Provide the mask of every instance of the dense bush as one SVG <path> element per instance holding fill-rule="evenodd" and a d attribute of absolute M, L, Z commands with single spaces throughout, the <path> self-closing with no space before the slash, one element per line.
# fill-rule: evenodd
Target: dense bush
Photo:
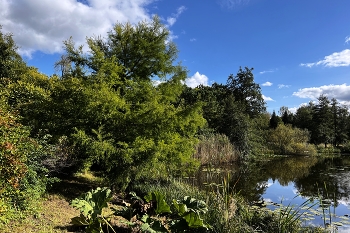
<path fill-rule="evenodd" d="M 316 149 L 314 145 L 308 144 L 309 138 L 309 133 L 307 130 L 303 130 L 298 128 L 294 128 L 290 125 L 279 124 L 276 129 L 271 129 L 269 135 L 267 139 L 267 144 L 269 149 L 273 150 L 275 154 L 288 155 L 316 155 L 317 153 Z"/>
<path fill-rule="evenodd" d="M 18 122 L 16 115 L 8 111 L 3 101 L 0 104 L 0 166 L 0 220 L 5 221 L 9 218 L 9 214 L 14 211 L 20 211 L 28 209 L 34 206 L 34 201 L 44 193 L 48 179 L 45 175 L 47 174 L 47 171 L 42 164 L 41 161 L 50 155 L 50 150 L 44 143 L 29 137 L 29 130 Z"/>

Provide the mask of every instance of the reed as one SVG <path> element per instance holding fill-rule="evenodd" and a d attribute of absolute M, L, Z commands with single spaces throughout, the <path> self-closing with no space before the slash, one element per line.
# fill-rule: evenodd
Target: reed
<path fill-rule="evenodd" d="M 230 142 L 227 136 L 222 134 L 210 134 L 208 135 L 202 135 L 199 137 L 200 141 L 196 147 L 196 151 L 193 157 L 198 160 L 199 160 L 202 165 L 212 164 L 213 165 L 228 163 L 239 160 L 239 154 L 234 147 Z"/>
<path fill-rule="evenodd" d="M 200 200 L 204 200 L 209 208 L 204 218 L 205 222 L 213 227 L 208 232 L 222 233 L 261 232 L 282 233 L 286 232 L 293 233 L 313 233 L 328 232 L 327 230 L 317 227 L 303 227 L 301 224 L 303 212 L 312 207 L 311 199 L 298 206 L 289 205 L 273 211 L 265 207 L 259 207 L 250 205 L 240 194 L 233 191 L 235 184 L 229 174 L 224 178 L 220 184 L 212 183 L 208 185 L 206 190 L 199 190 L 198 188 L 174 179 L 150 183 L 144 182 L 135 184 L 130 188 L 141 196 L 149 192 L 156 191 L 163 193 L 167 202 L 173 199 L 179 199 L 184 196 L 190 196 Z"/>

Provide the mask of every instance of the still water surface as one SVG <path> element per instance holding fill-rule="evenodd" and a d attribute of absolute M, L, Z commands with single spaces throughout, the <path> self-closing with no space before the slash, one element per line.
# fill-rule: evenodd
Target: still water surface
<path fill-rule="evenodd" d="M 233 164 L 228 166 L 218 168 L 208 167 L 204 167 L 193 182 L 197 185 L 203 188 L 207 188 L 209 184 L 222 184 L 223 178 L 229 179 L 230 187 L 234 189 L 234 192 L 239 193 L 252 203 L 263 200 L 269 203 L 276 203 L 267 206 L 272 209 L 281 208 L 275 205 L 281 203 L 285 206 L 300 206 L 304 201 L 313 199 L 316 205 L 312 208 L 316 210 L 311 212 L 311 217 L 305 217 L 304 224 L 309 225 L 317 225 L 324 226 L 324 223 L 338 224 L 338 232 L 350 232 L 350 156 L 338 156 L 330 158 L 302 157 L 283 157 L 271 159 L 267 161 L 259 161 L 254 163 L 237 165 Z M 324 205 L 322 209 L 319 203 L 321 198 Z M 326 220 L 322 219 L 326 215 Z M 329 214 L 332 214 L 330 219 Z"/>

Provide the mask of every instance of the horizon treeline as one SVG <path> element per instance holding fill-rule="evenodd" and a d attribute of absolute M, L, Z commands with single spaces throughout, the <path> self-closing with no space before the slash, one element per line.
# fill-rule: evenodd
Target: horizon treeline
<path fill-rule="evenodd" d="M 43 193 L 51 178 L 62 173 L 68 174 L 84 170 L 96 170 L 119 190 L 125 190 L 129 184 L 137 180 L 156 180 L 193 174 L 200 165 L 200 159 L 194 159 L 196 145 L 204 138 L 227 136 L 242 160 L 266 154 L 316 154 L 315 146 L 308 143 L 321 144 L 345 145 L 350 137 L 349 110 L 334 100 L 329 101 L 326 96 L 320 96 L 318 104 L 300 107 L 294 115 L 284 107 L 281 116 L 267 113 L 260 87 L 254 80 L 253 68 L 239 67 L 237 74 L 229 74 L 226 85 L 214 83 L 210 86 L 187 87 L 184 83 L 188 72 L 180 63 L 176 63 L 178 51 L 175 44 L 169 40 L 169 31 L 156 16 L 152 22 L 141 22 L 136 25 L 117 23 L 106 38 L 97 37 L 87 38 L 88 53 L 84 52 L 82 45 L 75 45 L 72 37 L 64 42 L 65 53 L 53 66 L 58 70 L 58 74 L 48 76 L 39 72 L 37 68 L 27 66 L 17 51 L 17 47 L 11 35 L 0 32 L 0 134 L 0 206 L 24 208 L 39 195 Z"/>
<path fill-rule="evenodd" d="M 301 129 L 307 129 L 310 133 L 310 142 L 314 144 L 324 144 L 325 147 L 330 144 L 335 147 L 343 145 L 347 143 L 350 137 L 350 122 L 349 107 L 345 105 L 340 104 L 338 100 L 334 98 L 330 99 L 322 93 L 317 99 L 317 101 L 311 101 L 306 105 L 300 106 L 294 114 L 285 106 L 281 107 L 277 116 L 274 110 L 270 120 L 270 127 L 275 128 L 281 123 L 288 124 Z"/>

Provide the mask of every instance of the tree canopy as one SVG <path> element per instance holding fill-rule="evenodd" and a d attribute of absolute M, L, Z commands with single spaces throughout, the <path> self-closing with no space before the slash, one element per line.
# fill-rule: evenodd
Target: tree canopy
<path fill-rule="evenodd" d="M 255 117 L 261 113 L 263 113 L 266 111 L 265 102 L 263 98 L 259 84 L 254 82 L 253 68 L 245 67 L 243 70 L 240 66 L 239 70 L 235 76 L 231 74 L 228 78 L 226 86 L 230 90 L 234 97 L 236 102 L 237 101 L 240 103 L 244 109 L 245 113 L 247 113 L 251 117 Z"/>
<path fill-rule="evenodd" d="M 109 34 L 107 38 L 88 38 L 89 54 L 84 54 L 80 47 L 76 48 L 72 40 L 66 41 L 67 56 L 72 63 L 69 74 L 59 83 L 76 82 L 78 86 L 70 94 L 57 90 L 60 94 L 60 101 L 54 101 L 58 106 L 54 109 L 61 109 L 73 124 L 64 127 L 60 126 L 59 129 L 67 129 L 61 135 L 72 133 L 72 139 L 86 167 L 96 164 L 106 170 L 106 176 L 123 186 L 143 170 L 151 176 L 152 172 L 173 175 L 180 173 L 192 167 L 196 164 L 191 158 L 196 140 L 194 136 L 204 122 L 199 104 L 189 106 L 178 101 L 184 87 L 183 83 L 187 76 L 187 71 L 182 66 L 173 63 L 177 54 L 177 50 L 174 44 L 168 41 L 169 32 L 156 16 L 151 23 L 142 22 L 134 26 L 128 24 L 117 24 Z M 163 83 L 157 86 L 153 84 L 153 77 L 162 78 Z M 61 122 L 59 115 L 54 122 Z M 73 110 L 71 107 L 74 101 L 76 105 Z M 67 84 L 63 84 L 63 88 L 67 89 Z M 72 103 L 63 104 L 68 101 Z M 70 131 L 75 128 L 75 132 Z"/>

